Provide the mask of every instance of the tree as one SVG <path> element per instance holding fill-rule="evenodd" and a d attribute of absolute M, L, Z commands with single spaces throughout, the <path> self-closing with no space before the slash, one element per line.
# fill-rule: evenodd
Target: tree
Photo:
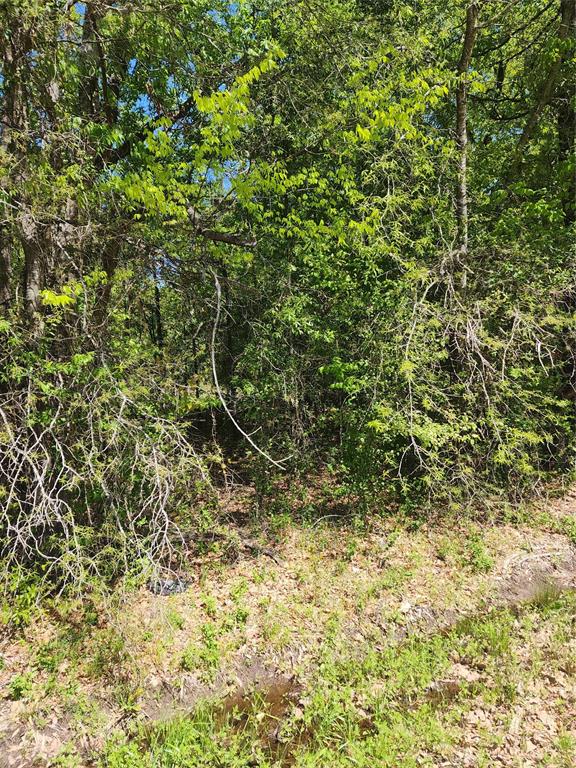
<path fill-rule="evenodd" d="M 459 2 L 447 9 L 430 2 L 337 0 L 281 5 L 275 2 L 87 3 L 12 0 L 2 6 L 0 294 L 1 523 L 7 554 L 15 564 L 41 556 L 69 581 L 96 570 L 117 573 L 110 552 L 123 551 L 125 564 L 172 563 L 181 526 L 198 526 L 203 499 L 238 460 L 251 480 L 259 482 L 271 459 L 290 473 L 330 468 L 340 483 L 369 500 L 377 493 L 401 503 L 467 504 L 488 494 L 522 495 L 573 462 L 574 302 L 574 3 L 568 0 L 529 0 L 523 3 Z"/>

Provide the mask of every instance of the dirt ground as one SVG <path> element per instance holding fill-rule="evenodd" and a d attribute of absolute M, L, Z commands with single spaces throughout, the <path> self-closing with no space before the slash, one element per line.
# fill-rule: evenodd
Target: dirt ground
<path fill-rule="evenodd" d="M 576 490 L 559 499 L 536 507 L 514 523 L 428 522 L 414 530 L 387 517 L 363 530 L 326 520 L 306 525 L 285 524 L 267 541 L 240 547 L 230 562 L 219 551 L 209 551 L 189 564 L 187 591 L 169 596 L 154 595 L 145 587 L 117 598 L 116 605 L 93 616 L 88 627 L 78 604 L 68 609 L 64 616 L 44 612 L 22 631 L 6 631 L 0 642 L 0 768 L 95 765 L 106 741 L 132 721 L 161 722 L 193 710 L 201 701 L 216 700 L 221 708 L 248 709 L 255 689 L 278 722 L 289 708 L 306 708 L 306 690 L 313 685 L 327 646 L 335 658 L 375 651 L 415 636 L 443 635 L 470 619 L 507 610 L 513 623 L 526 605 L 542 605 L 576 586 L 576 548 L 562 526 L 576 517 Z M 428 685 L 427 696 L 440 710 L 465 690 L 471 692 L 458 717 L 458 737 L 451 749 L 424 764 L 455 767 L 569 765 L 571 744 L 576 742 L 576 630 L 571 615 L 565 615 L 560 629 L 556 618 L 515 627 L 514 664 L 519 668 L 513 702 L 485 696 L 494 684 L 495 668 L 456 655 L 444 676 Z"/>

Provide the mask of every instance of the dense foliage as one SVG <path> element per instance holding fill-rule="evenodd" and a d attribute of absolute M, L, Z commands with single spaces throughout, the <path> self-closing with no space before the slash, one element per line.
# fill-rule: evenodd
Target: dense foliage
<path fill-rule="evenodd" d="M 74 579 L 117 558 L 120 551 L 142 563 L 169 557 L 179 525 L 198 525 L 207 486 L 228 476 L 233 459 L 254 477 L 278 461 L 287 473 L 329 467 L 344 485 L 412 503 L 459 504 L 497 492 L 516 496 L 532 491 L 552 473 L 573 468 L 576 281 L 576 0 L 481 0 L 440 5 L 429 0 L 314 0 L 305 3 L 132 0 L 7 0 L 0 5 L 0 305 L 0 524 L 4 554 L 18 564 L 37 556 Z"/>

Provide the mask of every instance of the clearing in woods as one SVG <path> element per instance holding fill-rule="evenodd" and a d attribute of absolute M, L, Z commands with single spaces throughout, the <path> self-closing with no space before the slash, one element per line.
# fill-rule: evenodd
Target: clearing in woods
<path fill-rule="evenodd" d="M 118 597 L 115 605 L 70 603 L 37 616 L 22 632 L 5 637 L 1 646 L 0 766 L 8 768 L 40 765 L 187 768 L 194 766 L 367 766 L 572 766 L 576 758 L 576 630 L 575 621 L 576 552 L 573 545 L 576 498 L 570 495 L 488 526 L 465 522 L 408 524 L 405 520 L 383 519 L 366 527 L 332 518 L 300 525 L 271 519 L 266 539 L 243 545 L 251 533 L 245 528 L 207 547 L 191 563 L 187 591 L 167 596 L 154 595 L 146 588 Z"/>

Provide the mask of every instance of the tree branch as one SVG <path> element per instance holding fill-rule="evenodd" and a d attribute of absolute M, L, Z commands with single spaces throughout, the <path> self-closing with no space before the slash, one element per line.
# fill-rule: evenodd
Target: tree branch
<path fill-rule="evenodd" d="M 279 469 L 285 471 L 286 467 L 283 463 L 287 459 L 275 460 L 271 457 L 253 441 L 250 435 L 243 430 L 234 417 L 227 404 L 220 386 L 218 378 L 215 352 L 217 335 L 221 312 L 221 287 L 216 272 L 212 270 L 215 284 L 217 301 L 216 310 L 216 315 L 212 331 L 210 352 L 213 378 L 218 397 L 226 414 L 236 428 L 253 448 L 270 463 Z"/>
<path fill-rule="evenodd" d="M 456 192 L 456 215 L 458 234 L 458 246 L 461 256 L 466 256 L 468 251 L 468 221 L 467 158 L 468 133 L 467 128 L 467 73 L 470 66 L 473 51 L 478 29 L 478 8 L 476 2 L 471 2 L 467 8 L 465 36 L 461 56 L 457 66 L 458 82 L 456 97 L 456 142 L 459 154 L 458 165 L 458 176 Z"/>
<path fill-rule="evenodd" d="M 212 241 L 225 243 L 246 248 L 252 248 L 256 246 L 257 242 L 255 238 L 251 238 L 237 233 L 228 233 L 216 231 L 206 226 L 202 221 L 199 214 L 195 208 L 191 206 L 188 209 L 190 220 L 194 227 L 196 234 Z"/>

